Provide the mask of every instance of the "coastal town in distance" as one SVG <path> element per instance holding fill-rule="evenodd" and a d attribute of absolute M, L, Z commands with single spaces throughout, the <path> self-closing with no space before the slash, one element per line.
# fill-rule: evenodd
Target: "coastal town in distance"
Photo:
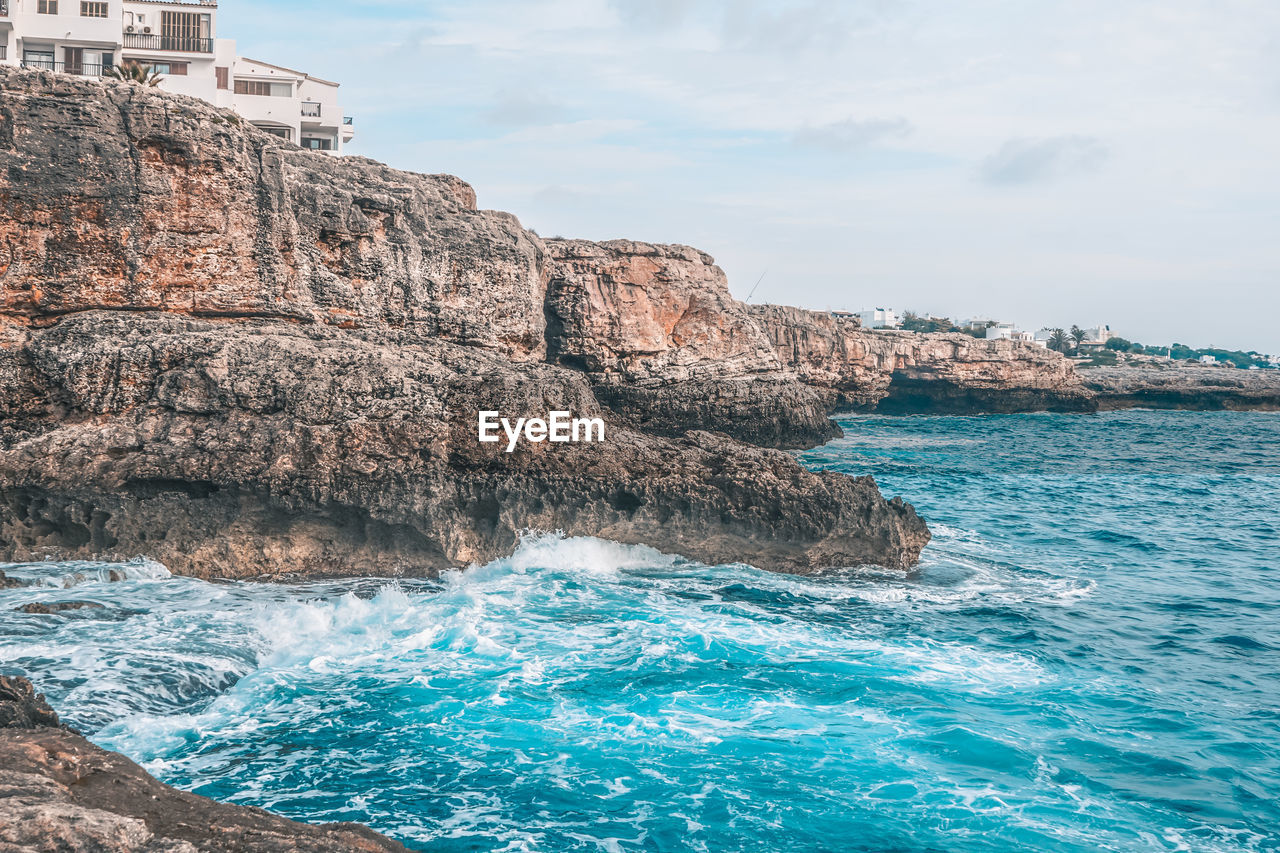
<path fill-rule="evenodd" d="M 1155 365 L 1182 362 L 1227 368 L 1258 369 L 1280 369 L 1280 355 L 1213 347 L 1196 348 L 1177 343 L 1166 345 L 1144 345 L 1119 336 L 1105 323 L 1085 328 L 1075 325 L 1065 328 L 1041 328 L 1035 332 L 1019 329 L 1015 324 L 987 318 L 973 318 L 956 323 L 947 317 L 883 308 L 874 308 L 855 312 L 831 310 L 833 316 L 856 320 L 863 329 L 928 333 L 961 333 L 985 340 L 1011 340 L 1058 352 L 1073 358 L 1079 367 L 1110 366 L 1129 363 Z"/>

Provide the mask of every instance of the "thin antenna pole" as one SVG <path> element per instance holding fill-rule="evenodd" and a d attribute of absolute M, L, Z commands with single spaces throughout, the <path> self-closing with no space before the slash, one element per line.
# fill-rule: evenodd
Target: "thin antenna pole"
<path fill-rule="evenodd" d="M 754 294 L 764 279 L 768 272 L 768 268 L 762 274 L 746 298 L 745 302 L 749 303 Z"/>

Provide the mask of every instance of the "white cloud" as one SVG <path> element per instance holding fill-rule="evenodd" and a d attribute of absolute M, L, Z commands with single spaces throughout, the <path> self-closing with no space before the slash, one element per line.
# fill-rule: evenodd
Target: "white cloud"
<path fill-rule="evenodd" d="M 820 126 L 807 126 L 796 132 L 793 139 L 797 146 L 837 153 L 846 153 L 862 149 L 880 142 L 907 136 L 912 130 L 910 123 L 903 118 L 861 120 L 849 119 Z"/>
<path fill-rule="evenodd" d="M 995 185 L 1019 185 L 1062 177 L 1078 173 L 1096 171 L 1108 158 L 1108 149 L 1097 139 L 1084 136 L 1060 136 L 1046 139 L 1013 139 L 1006 142 L 999 150 L 984 161 L 981 170 L 982 177 L 987 183 Z"/>

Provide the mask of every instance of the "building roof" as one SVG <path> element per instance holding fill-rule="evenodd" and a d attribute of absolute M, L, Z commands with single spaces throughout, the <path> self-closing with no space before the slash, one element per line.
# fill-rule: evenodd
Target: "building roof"
<path fill-rule="evenodd" d="M 238 57 L 243 61 L 285 72 L 291 74 L 297 75 L 305 79 L 325 85 L 336 87 L 341 87 L 339 83 L 319 78 L 302 71 L 266 62 L 248 57 Z"/>

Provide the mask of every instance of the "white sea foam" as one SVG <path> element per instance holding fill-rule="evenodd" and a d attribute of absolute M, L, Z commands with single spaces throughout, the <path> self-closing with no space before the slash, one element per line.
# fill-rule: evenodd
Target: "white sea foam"
<path fill-rule="evenodd" d="M 164 580 L 173 577 L 168 569 L 160 563 L 146 558 L 138 558 L 127 562 L 74 561 L 66 562 L 44 562 L 0 565 L 0 570 L 10 577 L 29 582 L 40 587 L 67 589 L 87 584 L 132 581 Z"/>

